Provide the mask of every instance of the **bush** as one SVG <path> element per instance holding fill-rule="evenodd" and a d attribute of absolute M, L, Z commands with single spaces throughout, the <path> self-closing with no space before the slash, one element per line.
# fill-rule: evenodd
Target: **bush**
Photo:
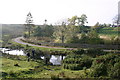
<path fill-rule="evenodd" d="M 4 72 L 0 73 L 2 74 L 2 77 L 4 77 L 8 76 L 8 73 Z"/>
<path fill-rule="evenodd" d="M 113 44 L 118 44 L 116 45 L 120 44 L 120 37 L 118 36 L 116 36 L 113 40 Z"/>
<path fill-rule="evenodd" d="M 77 49 L 79 50 L 74 50 L 73 53 L 78 54 L 82 54 L 86 52 L 82 49 Z"/>
<path fill-rule="evenodd" d="M 60 80 L 59 75 L 51 75 L 51 79 L 54 80 Z"/>
<path fill-rule="evenodd" d="M 78 37 L 76 36 L 77 37 L 73 37 L 66 42 L 68 43 L 79 43 L 79 41 L 80 41 Z"/>
<path fill-rule="evenodd" d="M 81 55 L 71 54 L 73 55 L 68 55 L 63 61 L 63 68 L 66 69 L 75 70 L 79 70 L 83 69 L 83 67 L 89 68 L 90 66 L 91 68 L 92 62 L 92 58 L 86 55 Z"/>
<path fill-rule="evenodd" d="M 87 51 L 86 54 L 91 55 L 93 57 L 99 56 L 104 54 L 107 53 L 102 50 L 103 49 L 96 48 L 98 49 L 91 48 L 87 50 L 85 51 Z"/>
<path fill-rule="evenodd" d="M 108 74 L 109 76 L 109 77 L 113 78 L 117 78 L 120 79 L 120 62 L 118 62 L 114 64 L 114 67 L 112 67 Z"/>
<path fill-rule="evenodd" d="M 99 56 L 98 58 L 94 59 L 91 69 L 93 70 L 90 72 L 90 76 L 94 77 L 107 76 L 113 78 L 117 78 L 118 77 L 119 79 L 120 73 L 120 55 L 118 54 L 106 54 L 108 55 Z"/>
<path fill-rule="evenodd" d="M 88 43 L 89 44 L 104 44 L 104 41 L 102 39 L 98 38 L 89 38 Z"/>
<path fill-rule="evenodd" d="M 91 71 L 90 76 L 95 77 L 105 76 L 107 74 L 106 65 L 103 63 L 99 63 L 101 64 L 94 66 L 96 67 L 92 67 L 94 68 L 92 72 Z"/>
<path fill-rule="evenodd" d="M 25 38 L 29 38 L 28 34 L 24 33 L 23 37 Z"/>

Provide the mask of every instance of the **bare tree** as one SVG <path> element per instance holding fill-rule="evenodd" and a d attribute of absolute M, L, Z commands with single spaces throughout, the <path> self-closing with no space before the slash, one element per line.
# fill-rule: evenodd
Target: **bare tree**
<path fill-rule="evenodd" d="M 118 27 L 120 23 L 120 21 L 119 17 L 120 18 L 117 14 L 113 19 L 113 24 L 117 24 Z"/>

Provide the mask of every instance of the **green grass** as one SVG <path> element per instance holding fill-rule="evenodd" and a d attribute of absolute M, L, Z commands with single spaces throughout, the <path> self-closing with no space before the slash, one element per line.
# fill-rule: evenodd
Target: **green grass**
<path fill-rule="evenodd" d="M 7 78 L 14 78 L 12 77 L 17 78 L 32 78 L 30 77 L 35 78 L 51 78 L 51 76 L 59 76 L 59 78 L 74 78 L 81 77 L 85 77 L 85 75 L 84 70 L 75 71 L 64 69 L 63 70 L 62 66 L 56 66 L 48 65 L 44 65 L 44 64 L 41 60 L 39 63 L 34 61 L 27 62 L 27 61 L 14 60 L 9 58 L 10 59 L 3 57 L 2 60 L 2 72 L 4 72 L 8 74 L 6 77 Z M 17 62 L 19 66 L 14 66 L 14 64 L 16 64 Z M 40 67 L 35 67 L 35 66 L 39 66 Z M 89 71 L 89 70 L 90 69 L 86 70 Z"/>
<path fill-rule="evenodd" d="M 2 58 L 2 71 L 4 72 L 8 72 L 9 74 L 10 71 L 17 72 L 31 69 L 32 68 L 39 65 L 37 62 L 30 61 L 30 62 L 25 61 L 15 60 L 4 58 Z M 20 65 L 18 66 L 13 66 L 16 64 Z"/>
<path fill-rule="evenodd" d="M 118 27 L 104 27 L 106 28 L 101 28 L 99 31 L 99 35 L 103 35 L 107 36 L 112 37 L 118 36 L 118 33 L 120 33 L 120 31 Z"/>
<path fill-rule="evenodd" d="M 53 71 L 55 70 L 51 71 L 47 71 L 47 70 L 33 74 L 27 75 L 25 76 L 31 77 L 32 76 L 34 78 L 51 78 L 51 76 L 59 76 L 59 78 L 76 78 L 85 77 L 85 75 L 84 70 L 74 71 L 62 69 L 61 70 L 57 70 Z M 87 71 L 89 71 L 88 69 Z"/>

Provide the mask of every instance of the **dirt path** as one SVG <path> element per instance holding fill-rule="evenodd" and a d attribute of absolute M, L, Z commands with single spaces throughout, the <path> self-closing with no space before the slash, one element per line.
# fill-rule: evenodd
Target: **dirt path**
<path fill-rule="evenodd" d="M 48 48 L 61 49 L 70 49 L 68 50 L 77 49 L 75 48 L 68 48 L 56 47 L 43 46 L 33 44 L 27 43 L 20 40 L 25 38 L 21 37 L 18 37 L 18 38 L 13 39 L 13 41 L 24 45 L 34 46 L 39 47 Z"/>

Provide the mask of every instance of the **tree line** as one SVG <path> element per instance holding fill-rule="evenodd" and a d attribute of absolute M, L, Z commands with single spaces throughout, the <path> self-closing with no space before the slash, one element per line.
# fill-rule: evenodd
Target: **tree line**
<path fill-rule="evenodd" d="M 72 17 L 67 19 L 66 21 L 62 21 L 60 24 L 56 25 L 48 25 L 47 22 L 46 18 L 45 20 L 45 24 L 40 26 L 41 25 L 33 25 L 32 16 L 30 12 L 27 16 L 26 23 L 27 21 L 26 27 L 27 25 L 26 30 L 27 30 L 24 36 L 27 38 L 31 37 L 29 36 L 38 37 L 51 37 L 49 38 L 54 39 L 54 42 L 65 43 L 89 43 L 94 44 L 95 42 L 95 44 L 99 43 L 103 43 L 103 41 L 100 37 L 98 33 L 100 29 L 105 27 L 109 27 L 112 25 L 108 24 L 101 24 L 98 22 L 93 26 L 86 26 L 87 22 L 88 24 L 87 17 L 85 14 L 83 14 L 80 16 L 72 16 Z"/>

